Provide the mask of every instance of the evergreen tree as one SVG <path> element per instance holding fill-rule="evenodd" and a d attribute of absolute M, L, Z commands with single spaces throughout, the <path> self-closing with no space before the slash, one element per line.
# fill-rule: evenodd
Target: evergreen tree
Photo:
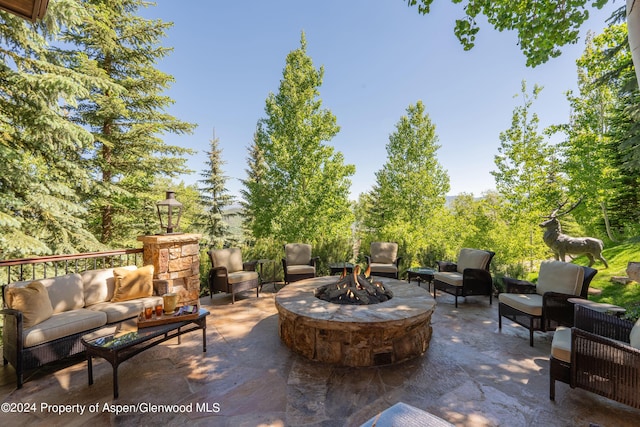
<path fill-rule="evenodd" d="M 273 238 L 278 242 L 313 241 L 323 238 L 335 238 L 339 236 L 349 236 L 353 217 L 348 198 L 350 183 L 349 178 L 355 171 L 354 165 L 345 165 L 343 155 L 325 143 L 339 132 L 335 116 L 328 110 L 322 109 L 318 89 L 322 82 L 324 69 L 316 70 L 306 52 L 306 40 L 303 32 L 299 48 L 288 54 L 278 93 L 269 95 L 266 101 L 266 117 L 259 121 L 256 140 L 256 154 L 264 156 L 265 176 L 263 181 L 251 181 L 246 188 L 248 193 L 246 200 L 249 214 L 253 214 L 252 233 L 255 238 Z"/>
<path fill-rule="evenodd" d="M 245 171 L 247 176 L 242 182 L 245 188 L 240 191 L 242 198 L 240 203 L 243 209 L 243 229 L 246 236 L 252 236 L 254 228 L 259 229 L 267 229 L 267 225 L 258 225 L 258 221 L 273 217 L 273 213 L 264 214 L 265 209 L 271 210 L 275 207 L 263 204 L 265 198 L 262 192 L 266 190 L 266 184 L 265 180 L 267 167 L 265 163 L 264 156 L 259 147 L 264 144 L 259 144 L 258 139 L 266 137 L 259 127 L 254 134 L 254 142 L 248 149 L 248 157 L 247 159 L 248 167 Z M 262 215 L 257 214 L 262 211 Z"/>
<path fill-rule="evenodd" d="M 156 20 L 147 20 L 135 15 L 139 8 L 150 4 L 142 0 L 83 0 L 90 16 L 76 29 L 68 29 L 63 40 L 75 46 L 66 53 L 69 66 L 74 69 L 83 70 L 95 63 L 94 72 L 103 75 L 124 89 L 120 92 L 109 90 L 95 90 L 83 99 L 77 108 L 70 107 L 72 119 L 90 128 L 94 138 L 94 145 L 83 153 L 87 168 L 95 176 L 98 183 L 86 193 L 86 200 L 90 207 L 92 225 L 96 226 L 94 233 L 105 243 L 121 242 L 131 237 L 132 230 L 115 227 L 117 216 L 123 215 L 130 216 L 144 216 L 147 203 L 140 200 L 151 200 L 149 193 L 151 183 L 160 176 L 174 176 L 187 171 L 183 155 L 192 151 L 175 146 L 166 145 L 159 136 L 165 132 L 190 133 L 194 125 L 179 120 L 163 111 L 174 101 L 162 94 L 174 80 L 171 76 L 156 69 L 155 64 L 169 53 L 171 49 L 160 46 L 160 41 L 171 24 Z"/>
<path fill-rule="evenodd" d="M 85 10 L 74 1 L 52 2 L 43 23 L 33 24 L 6 12 L 0 11 L 0 164 L 4 165 L 0 179 L 0 256 L 6 258 L 45 254 L 95 250 L 101 246 L 88 230 L 85 221 L 86 209 L 76 193 L 90 187 L 90 175 L 81 165 L 79 153 L 92 143 L 93 137 L 83 127 L 69 120 L 65 105 L 74 105 L 76 99 L 87 96 L 95 88 L 117 92 L 118 88 L 87 68 L 81 72 L 69 69 L 63 64 L 60 57 L 49 46 L 49 41 L 55 41 L 61 27 L 72 28 L 87 18 Z M 84 61 L 84 56 L 78 55 L 78 62 Z"/>
<path fill-rule="evenodd" d="M 223 173 L 222 167 L 224 163 L 222 160 L 222 151 L 219 147 L 219 139 L 214 136 L 210 141 L 210 149 L 207 153 L 207 161 L 204 163 L 209 167 L 200 174 L 204 179 L 200 180 L 200 202 L 203 207 L 205 212 L 201 217 L 199 221 L 206 237 L 209 242 L 209 246 L 213 248 L 223 248 L 228 237 L 229 227 L 225 221 L 223 215 L 223 211 L 233 204 L 233 198 L 228 192 L 225 186 L 228 179 Z"/>

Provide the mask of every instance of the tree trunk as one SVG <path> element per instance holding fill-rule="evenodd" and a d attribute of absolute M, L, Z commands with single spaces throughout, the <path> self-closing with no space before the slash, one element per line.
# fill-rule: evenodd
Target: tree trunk
<path fill-rule="evenodd" d="M 614 242 L 617 242 L 617 240 L 613 235 L 610 225 L 608 214 L 605 203 L 601 201 L 601 207 L 605 224 L 607 234 L 610 240 Z"/>
<path fill-rule="evenodd" d="M 637 78 L 640 83 L 640 3 L 636 5 L 636 0 L 626 0 L 626 8 L 628 31 L 628 39 L 632 55 L 632 58 Z"/>

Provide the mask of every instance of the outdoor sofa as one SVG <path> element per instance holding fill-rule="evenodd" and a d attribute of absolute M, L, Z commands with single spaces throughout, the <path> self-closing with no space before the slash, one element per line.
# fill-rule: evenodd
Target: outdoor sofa
<path fill-rule="evenodd" d="M 3 336 L 3 364 L 10 363 L 16 370 L 17 388 L 22 388 L 24 372 L 85 351 L 80 339 L 83 335 L 109 324 L 113 324 L 138 316 L 146 306 L 154 306 L 163 302 L 161 295 L 167 292 L 167 281 L 153 279 L 153 264 L 139 268 L 130 266 L 87 271 L 32 281 L 17 282 L 2 286 L 4 306 L 0 313 L 4 315 Z"/>

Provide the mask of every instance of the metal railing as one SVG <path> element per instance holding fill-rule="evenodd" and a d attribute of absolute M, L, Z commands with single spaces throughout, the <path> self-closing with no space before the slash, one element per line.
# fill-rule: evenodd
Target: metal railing
<path fill-rule="evenodd" d="M 40 257 L 5 260 L 0 260 L 0 285 L 6 284 L 18 281 L 33 280 L 73 273 L 77 273 L 93 269 L 108 268 L 126 265 L 134 265 L 141 266 L 143 262 L 143 248 L 123 249 L 66 255 L 56 255 Z"/>

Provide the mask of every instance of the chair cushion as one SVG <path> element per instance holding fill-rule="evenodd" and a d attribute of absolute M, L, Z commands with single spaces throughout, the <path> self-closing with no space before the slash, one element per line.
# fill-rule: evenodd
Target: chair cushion
<path fill-rule="evenodd" d="M 463 286 L 463 274 L 456 272 L 434 272 L 434 279 L 454 286 Z"/>
<path fill-rule="evenodd" d="M 89 310 L 103 312 L 107 315 L 106 323 L 111 324 L 136 317 L 143 311 L 145 307 L 150 306 L 154 307 L 158 304 L 163 304 L 163 298 L 159 296 L 148 297 L 135 299 L 118 302 L 105 302 L 94 304 L 88 307 Z"/>
<path fill-rule="evenodd" d="M 46 287 L 40 281 L 34 281 L 23 287 L 17 287 L 15 286 L 7 288 L 6 296 L 7 300 L 7 307 L 18 310 L 23 313 L 23 328 L 29 328 L 46 320 L 52 316 L 53 310 Z"/>
<path fill-rule="evenodd" d="M 235 284 L 241 282 L 258 279 L 258 273 L 254 271 L 238 271 L 233 273 L 229 273 L 227 277 L 229 284 Z"/>
<path fill-rule="evenodd" d="M 310 244 L 296 243 L 285 244 L 285 254 L 286 262 L 288 266 L 297 265 L 308 265 L 311 260 L 311 256 L 312 248 Z"/>
<path fill-rule="evenodd" d="M 102 312 L 83 309 L 77 309 L 54 314 L 48 319 L 28 329 L 23 332 L 24 347 L 29 347 L 48 342 L 74 334 L 94 329 L 106 324 L 107 315 Z"/>
<path fill-rule="evenodd" d="M 551 355 L 556 359 L 569 363 L 571 362 L 571 328 L 560 326 L 555 330 L 553 337 L 551 348 Z"/>
<path fill-rule="evenodd" d="M 398 247 L 397 243 L 389 242 L 372 242 L 370 246 L 371 262 L 378 264 L 394 264 L 397 258 Z"/>
<path fill-rule="evenodd" d="M 227 273 L 231 273 L 244 270 L 243 269 L 242 253 L 240 248 L 230 248 L 226 249 L 212 250 L 211 253 L 212 262 L 214 267 L 224 267 L 227 269 Z"/>
<path fill-rule="evenodd" d="M 115 285 L 116 287 L 111 302 L 118 302 L 153 296 L 153 279 L 154 265 L 147 265 L 135 270 L 119 267 L 114 269 Z"/>
<path fill-rule="evenodd" d="M 630 344 L 632 347 L 640 349 L 640 319 L 638 319 L 632 329 L 629 336 L 630 340 Z"/>
<path fill-rule="evenodd" d="M 463 248 L 460 252 L 457 261 L 457 271 L 462 274 L 466 268 L 482 269 L 486 269 L 490 257 L 490 253 L 486 251 L 482 250 L 473 249 L 467 248 Z"/>
<path fill-rule="evenodd" d="M 396 273 L 397 273 L 398 269 L 396 265 L 395 264 L 391 264 L 377 263 L 372 262 L 370 265 L 371 269 L 371 273 L 374 274 L 375 272 Z"/>
<path fill-rule="evenodd" d="M 287 265 L 287 274 L 315 274 L 315 268 L 314 266 L 306 265 Z"/>
<path fill-rule="evenodd" d="M 542 296 L 537 294 L 523 294 L 505 293 L 501 293 L 498 298 L 500 303 L 503 303 L 520 311 L 535 316 L 541 316 L 543 303 Z"/>
<path fill-rule="evenodd" d="M 575 264 L 558 261 L 543 261 L 540 266 L 540 270 L 536 287 L 536 292 L 540 295 L 550 291 L 574 295 L 579 295 L 584 278 L 584 269 L 580 266 Z"/>
<path fill-rule="evenodd" d="M 83 284 L 85 307 L 101 302 L 110 301 L 113 297 L 115 289 L 115 280 L 113 268 L 106 269 L 90 270 L 80 273 Z M 133 270 L 138 268 L 134 265 L 119 267 L 124 269 Z"/>

